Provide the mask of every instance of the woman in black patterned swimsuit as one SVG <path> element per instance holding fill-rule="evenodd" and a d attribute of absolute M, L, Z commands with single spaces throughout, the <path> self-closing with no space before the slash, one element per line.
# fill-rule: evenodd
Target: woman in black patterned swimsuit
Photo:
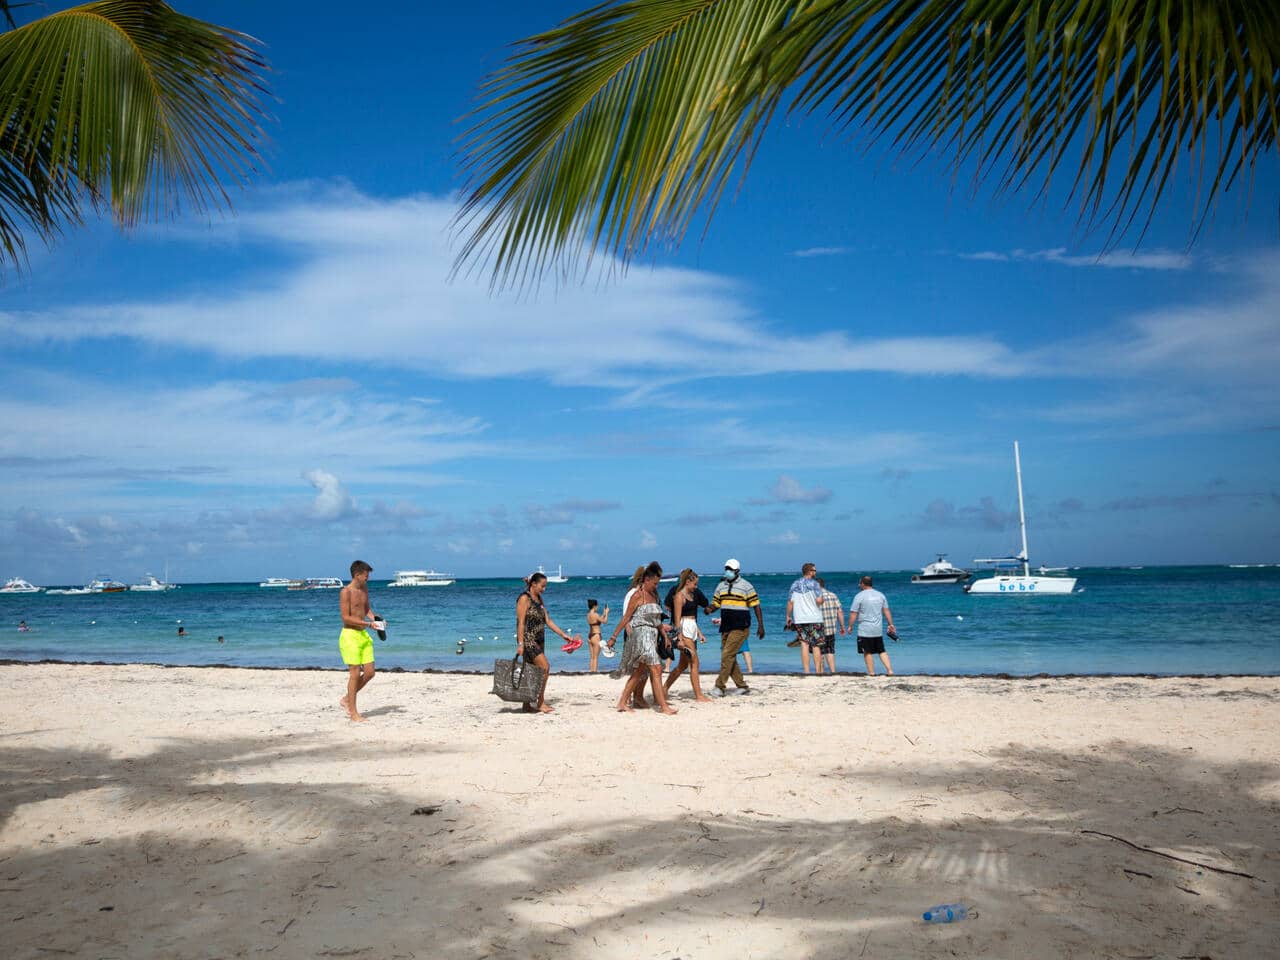
<path fill-rule="evenodd" d="M 546 585 L 546 575 L 540 572 L 530 576 L 527 581 L 527 589 L 520 594 L 516 607 L 517 621 L 516 626 L 517 656 L 522 656 L 526 664 L 534 664 L 543 671 L 544 681 L 536 708 L 540 712 L 552 712 L 552 708 L 545 702 L 545 679 L 549 674 L 549 663 L 544 652 L 544 640 L 545 628 L 549 626 L 555 633 L 567 641 L 571 639 L 570 635 L 555 624 L 548 615 L 542 600 L 542 595 Z M 526 703 L 526 709 L 533 709 L 532 705 Z"/>

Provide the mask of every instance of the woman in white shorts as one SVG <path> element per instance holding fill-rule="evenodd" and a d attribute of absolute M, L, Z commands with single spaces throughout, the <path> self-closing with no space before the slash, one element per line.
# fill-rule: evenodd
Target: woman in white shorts
<path fill-rule="evenodd" d="M 697 615 L 699 607 L 708 607 L 709 601 L 698 588 L 698 575 L 687 567 L 681 573 L 672 601 L 673 624 L 676 628 L 679 662 L 669 673 L 664 684 L 666 690 L 670 691 L 672 685 L 681 673 L 687 669 L 690 675 L 695 700 L 701 702 L 712 702 L 701 692 L 698 650 L 698 644 L 707 642 L 698 626 Z"/>

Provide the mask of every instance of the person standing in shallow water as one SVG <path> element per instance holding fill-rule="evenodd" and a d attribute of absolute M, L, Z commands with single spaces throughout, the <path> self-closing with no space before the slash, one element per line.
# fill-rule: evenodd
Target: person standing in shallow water
<path fill-rule="evenodd" d="M 533 664 L 543 671 L 544 680 L 536 705 L 526 704 L 525 709 L 548 713 L 554 710 L 545 701 L 546 682 L 549 677 L 549 662 L 545 654 L 544 642 L 545 630 L 549 626 L 555 634 L 568 641 L 574 638 L 556 625 L 547 612 L 542 599 L 547 580 L 545 573 L 537 572 L 527 578 L 527 589 L 517 598 L 516 619 L 517 656 L 522 656 L 526 664 Z M 581 643 L 579 635 L 576 640 Z"/>
<path fill-rule="evenodd" d="M 589 630 L 588 638 L 589 654 L 589 672 L 594 673 L 597 669 L 602 639 L 602 626 L 607 624 L 609 616 L 609 607 L 606 603 L 602 613 L 598 611 L 598 601 L 594 599 L 587 599 L 588 611 L 587 618 Z"/>
<path fill-rule="evenodd" d="M 619 632 L 629 629 L 629 636 L 624 649 L 622 670 L 631 674 L 624 687 L 617 706 L 618 712 L 633 712 L 631 698 L 644 680 L 649 680 L 657 704 L 666 715 L 678 712 L 668 704 L 661 678 L 661 661 L 657 647 L 658 634 L 668 630 L 657 594 L 657 586 L 662 574 L 662 567 L 655 561 L 644 569 L 640 585 L 631 597 L 624 614 L 609 641 L 610 648 L 615 644 Z"/>
<path fill-rule="evenodd" d="M 896 630 L 890 608 L 884 595 L 873 587 L 872 576 L 863 576 L 860 581 L 860 592 L 851 600 L 848 630 L 856 629 L 858 653 L 863 654 L 868 676 L 875 676 L 873 656 L 878 654 L 888 675 L 893 675 L 892 664 L 883 644 L 883 636 L 887 632 L 891 639 L 896 639 Z"/>

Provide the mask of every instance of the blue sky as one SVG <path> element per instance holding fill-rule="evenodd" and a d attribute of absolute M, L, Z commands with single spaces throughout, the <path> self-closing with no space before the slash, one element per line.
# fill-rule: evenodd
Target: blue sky
<path fill-rule="evenodd" d="M 1017 538 L 1011 441 L 1021 440 L 1033 561 L 1056 565 L 1280 561 L 1279 412 L 1273 378 L 1280 356 L 1280 172 L 1272 155 L 1247 194 L 1229 193 L 1197 243 L 1188 247 L 1189 202 L 1183 185 L 1170 194 L 1142 244 L 1100 256 L 1104 238 L 1083 232 L 1059 196 L 1039 205 L 955 184 L 943 166 L 860 149 L 813 119 L 793 119 L 772 130 L 741 189 L 677 251 L 660 253 L 614 280 L 491 297 L 484 279 L 449 281 L 459 177 L 455 143 L 480 79 L 503 60 L 505 45 L 580 9 L 566 2 L 459 5 L 447 13 L 387 4 L 363 21 L 347 4 L 194 2 L 179 8 L 263 39 L 278 99 L 268 173 L 235 199 L 235 216 L 179 219 L 124 235 L 104 223 L 71 233 L 0 287 L 4 433 L 0 445 L 0 573 L 43 583 L 81 582 L 100 572 L 129 580 L 149 570 L 187 581 L 337 575 L 358 555 L 379 571 L 430 566 L 468 576 L 513 574 L 563 562 L 567 573 L 621 573 L 648 559 L 714 571 L 731 554 L 748 570 L 917 568 L 941 550 L 960 563 L 1014 548 Z"/>

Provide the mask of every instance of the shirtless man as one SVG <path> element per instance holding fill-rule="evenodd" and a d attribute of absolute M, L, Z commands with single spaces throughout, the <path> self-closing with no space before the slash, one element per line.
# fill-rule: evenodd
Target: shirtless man
<path fill-rule="evenodd" d="M 350 566 L 351 582 L 341 590 L 340 605 L 343 627 L 339 640 L 339 647 L 342 658 L 348 669 L 347 690 L 339 702 L 352 721 L 362 722 L 366 719 L 357 710 L 357 694 L 375 675 L 372 637 L 366 627 L 372 622 L 377 626 L 377 619 L 370 607 L 367 585 L 368 578 L 373 569 L 368 563 L 357 559 Z"/>

